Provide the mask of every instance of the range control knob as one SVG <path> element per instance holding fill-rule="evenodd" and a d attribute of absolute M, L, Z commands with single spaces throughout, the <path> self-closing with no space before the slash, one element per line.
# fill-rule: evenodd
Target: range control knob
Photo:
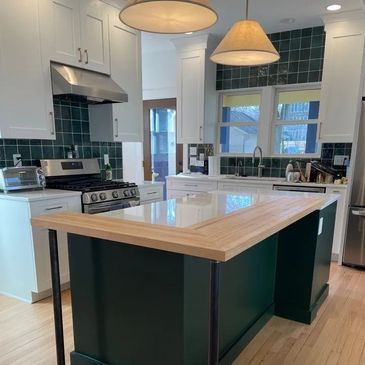
<path fill-rule="evenodd" d="M 124 192 L 124 196 L 127 197 L 131 196 L 130 195 L 130 191 L 129 190 L 125 190 Z"/>
<path fill-rule="evenodd" d="M 91 199 L 94 203 L 95 202 L 99 199 L 98 198 L 97 194 L 93 193 L 92 195 L 91 193 Z"/>
<path fill-rule="evenodd" d="M 136 194 L 136 189 L 131 189 L 131 193 L 134 197 Z"/>
<path fill-rule="evenodd" d="M 117 191 L 113 191 L 112 193 L 112 197 L 114 198 L 118 198 L 118 192 Z"/>
<path fill-rule="evenodd" d="M 107 198 L 105 193 L 100 193 L 99 196 L 101 200 L 106 200 L 106 198 Z"/>

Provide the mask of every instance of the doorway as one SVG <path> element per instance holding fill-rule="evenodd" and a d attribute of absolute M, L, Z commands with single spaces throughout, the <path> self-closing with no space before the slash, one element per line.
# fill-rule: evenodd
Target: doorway
<path fill-rule="evenodd" d="M 144 172 L 145 180 L 151 180 L 152 176 L 152 172 L 160 174 L 154 180 L 164 182 L 167 175 L 175 175 L 182 171 L 183 151 L 183 144 L 176 144 L 176 98 L 171 99 L 165 99 L 144 101 Z"/>

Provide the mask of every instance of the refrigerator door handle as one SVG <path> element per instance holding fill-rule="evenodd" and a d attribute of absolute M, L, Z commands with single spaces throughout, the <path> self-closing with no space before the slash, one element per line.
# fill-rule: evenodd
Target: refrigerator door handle
<path fill-rule="evenodd" d="M 365 217 L 365 209 L 352 209 L 352 213 L 353 215 Z"/>

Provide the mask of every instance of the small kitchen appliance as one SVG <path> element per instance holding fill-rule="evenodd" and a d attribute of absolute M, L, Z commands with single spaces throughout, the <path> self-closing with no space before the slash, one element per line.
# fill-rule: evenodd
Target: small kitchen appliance
<path fill-rule="evenodd" d="M 0 190 L 6 193 L 10 192 L 28 190 L 35 190 L 44 188 L 44 176 L 42 171 L 39 167 L 33 166 L 23 166 L 21 167 L 7 167 L 0 170 Z"/>
<path fill-rule="evenodd" d="M 109 181 L 102 178 L 99 166 L 97 159 L 66 159 L 62 160 L 40 160 L 46 181 L 46 187 L 65 190 L 80 191 L 81 195 L 82 209 L 84 213 L 93 214 L 116 210 L 139 205 L 140 203 L 140 197 L 138 188 L 136 184 L 120 181 Z"/>

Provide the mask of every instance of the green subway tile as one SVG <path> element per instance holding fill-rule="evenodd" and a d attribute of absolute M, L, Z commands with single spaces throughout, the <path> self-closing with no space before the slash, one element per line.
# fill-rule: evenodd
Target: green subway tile
<path fill-rule="evenodd" d="M 306 48 L 310 48 L 311 46 L 311 39 L 313 39 L 309 36 L 310 37 L 302 37 L 301 40 L 301 46 L 299 46 L 303 49 Z"/>

